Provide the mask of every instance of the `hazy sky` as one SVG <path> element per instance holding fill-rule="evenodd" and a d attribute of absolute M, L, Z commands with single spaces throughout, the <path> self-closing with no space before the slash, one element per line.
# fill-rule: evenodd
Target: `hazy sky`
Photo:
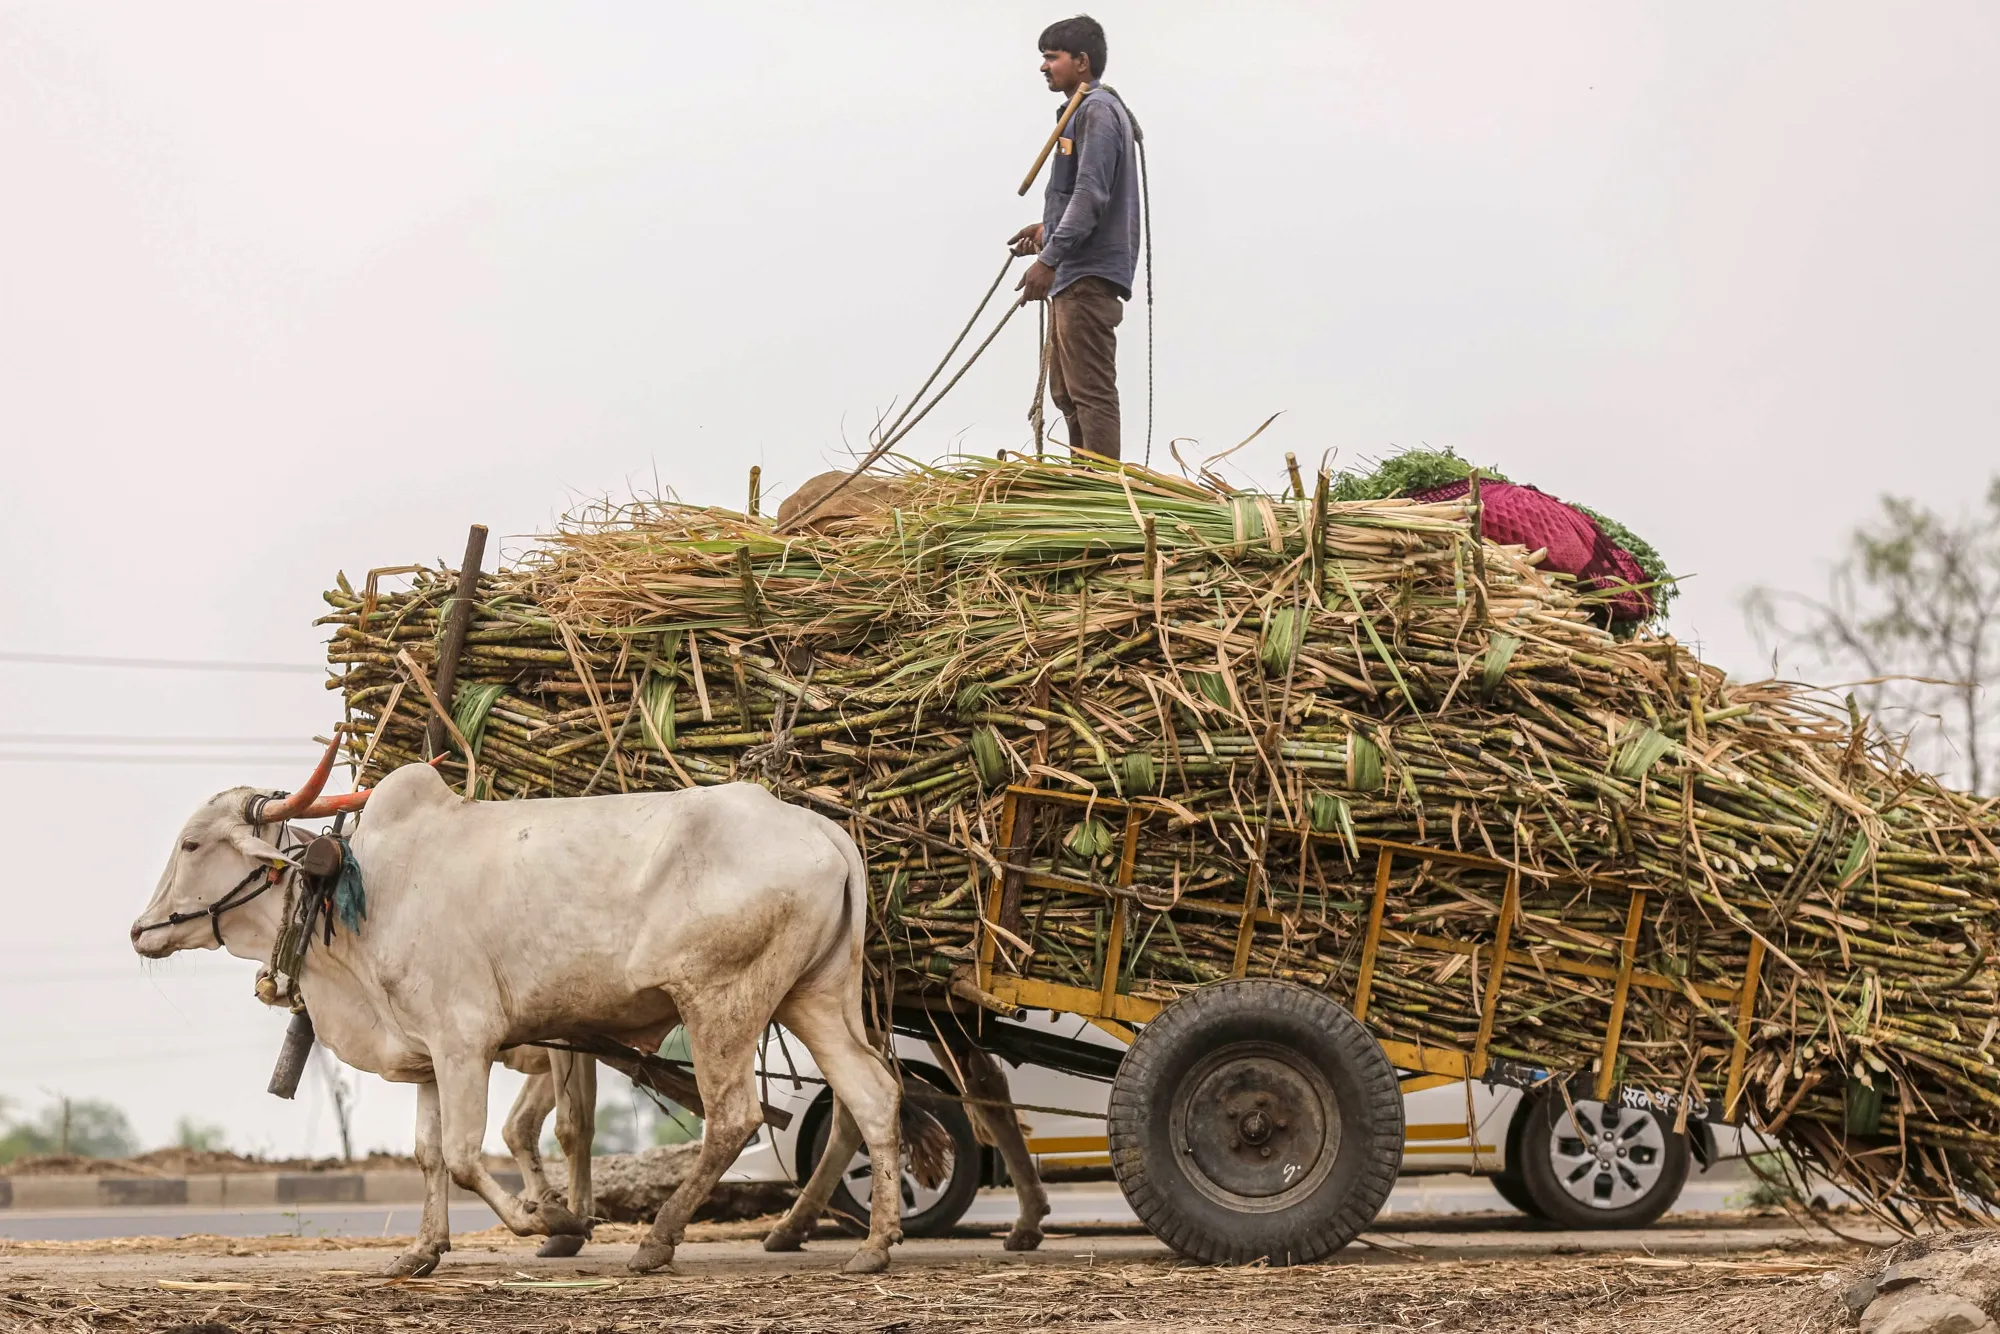
<path fill-rule="evenodd" d="M 879 409 L 916 386 L 1039 204 L 1012 193 L 1050 120 L 1033 39 L 1062 9 L 1022 4 L 124 4 L 0 3 L 0 651 L 314 663 L 319 593 L 339 571 L 457 556 L 469 521 L 530 535 L 577 499 L 663 482 L 689 498 L 740 504 L 748 465 L 762 463 L 771 495 L 838 461 Z M 1753 582 L 1816 588 L 1840 538 L 1887 488 L 1955 509 L 2000 465 L 2000 9 L 1989 3 L 1196 5 L 1101 3 L 1111 77 L 1149 132 L 1158 261 L 1158 434 L 1226 448 L 1275 410 L 1286 415 L 1235 463 L 1273 484 L 1285 450 L 1348 461 L 1404 443 L 1439 444 L 1622 518 L 1689 574 L 1675 629 L 1744 675 L 1759 667 L 1737 600 Z M 0 945 L 0 1094 L 33 1106 L 53 1091 L 120 1100 L 152 1143 L 184 1115 L 228 1124 L 239 1148 L 328 1152 L 334 1141 L 322 1097 L 282 1105 L 262 1093 L 283 1020 L 253 1001 L 250 964 L 207 953 L 142 967 L 124 941 L 184 818 L 210 792 L 240 782 L 294 786 L 337 705 L 313 677 L 0 665 L 0 828 L 8 928 Z M 1022 445 L 1034 376 L 1033 321 L 1018 320 L 908 445 L 919 456 Z M 174 764 L 51 762 L 48 734 L 249 740 L 146 748 Z M 367 1079 L 361 1141 L 407 1149 L 411 1095 Z M 1124 324 L 1128 442 L 1143 437 L 1144 314 Z"/>

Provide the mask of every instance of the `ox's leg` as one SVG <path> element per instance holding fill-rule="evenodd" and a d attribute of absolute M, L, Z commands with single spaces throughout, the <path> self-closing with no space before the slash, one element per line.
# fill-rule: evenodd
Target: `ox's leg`
<path fill-rule="evenodd" d="M 419 1231 L 410 1248 L 390 1262 L 383 1274 L 387 1277 L 413 1277 L 430 1273 L 438 1265 L 441 1253 L 450 1249 L 448 1205 L 449 1179 L 443 1154 L 438 1091 L 436 1083 L 419 1084 L 415 1136 L 415 1155 L 424 1177 L 424 1203 Z"/>
<path fill-rule="evenodd" d="M 523 1085 L 503 1125 L 503 1141 L 514 1158 L 523 1178 L 523 1195 L 529 1198 L 548 1198 L 553 1194 L 540 1153 L 539 1142 L 544 1124 L 557 1102 L 554 1082 L 548 1073 L 532 1074 Z"/>
<path fill-rule="evenodd" d="M 786 1217 L 764 1240 L 764 1250 L 772 1252 L 789 1252 L 801 1249 L 848 1165 L 863 1142 L 860 1130 L 842 1103 L 836 1098 L 832 1106 L 833 1120 L 826 1148 Z"/>
<path fill-rule="evenodd" d="M 779 1012 L 779 1021 L 800 1037 L 821 1068 L 838 1101 L 852 1118 L 871 1154 L 872 1184 L 868 1238 L 845 1268 L 852 1273 L 878 1272 L 887 1268 L 889 1247 L 901 1241 L 900 1157 L 897 1083 L 884 1061 L 865 1039 L 856 987 L 852 997 L 817 995 L 789 998 Z M 844 1166 L 853 1150 L 835 1159 L 830 1145 L 828 1156 Z"/>
<path fill-rule="evenodd" d="M 1003 1246 L 1012 1252 L 1037 1249 L 1043 1239 L 1040 1222 L 1050 1211 L 1049 1201 L 1017 1116 L 1009 1107 L 989 1104 L 1011 1104 L 1011 1091 L 1005 1073 L 986 1051 L 961 1039 L 947 1045 L 933 1039 L 930 1045 L 940 1064 L 956 1073 L 962 1082 L 961 1091 L 968 1100 L 964 1107 L 981 1140 L 996 1147 L 1016 1188 L 1020 1213 Z"/>
<path fill-rule="evenodd" d="M 556 1136 L 566 1156 L 569 1176 L 568 1206 L 589 1230 L 594 1213 L 591 1159 L 594 1135 L 594 1112 L 597 1095 L 595 1058 L 554 1049 L 551 1053 L 551 1084 L 560 1091 L 556 1101 Z M 551 1235 L 536 1254 L 546 1257 L 565 1257 L 577 1255 L 583 1245 L 587 1235 Z"/>
<path fill-rule="evenodd" d="M 682 1011 L 690 1042 L 696 1080 L 706 1113 L 700 1152 L 689 1174 L 661 1208 L 648 1235 L 627 1264 L 633 1272 L 647 1272 L 669 1263 L 691 1217 L 763 1121 L 756 1090 L 755 1053 L 763 1022 L 745 1024 L 739 1015 L 751 1009 L 741 997 L 724 995 L 698 1012 Z"/>
<path fill-rule="evenodd" d="M 456 1055 L 443 1058 L 433 1055 L 442 1132 L 444 1160 L 451 1179 L 486 1202 L 506 1226 L 517 1235 L 583 1234 L 585 1225 L 571 1211 L 553 1200 L 525 1200 L 506 1191 L 486 1168 L 482 1150 L 486 1125 L 491 1051 L 471 1055 Z"/>

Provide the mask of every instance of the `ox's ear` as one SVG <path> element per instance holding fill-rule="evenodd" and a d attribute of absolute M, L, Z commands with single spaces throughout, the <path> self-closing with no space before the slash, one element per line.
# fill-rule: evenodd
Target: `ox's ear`
<path fill-rule="evenodd" d="M 230 842 L 237 850 L 254 861 L 269 865 L 286 863 L 286 857 L 277 847 L 261 838 L 247 827 L 230 834 Z"/>

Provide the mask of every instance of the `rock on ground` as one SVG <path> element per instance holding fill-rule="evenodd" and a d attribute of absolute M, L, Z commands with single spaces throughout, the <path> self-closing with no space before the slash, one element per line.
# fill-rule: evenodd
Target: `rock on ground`
<path fill-rule="evenodd" d="M 614 1222 L 651 1222 L 662 1205 L 681 1184 L 693 1166 L 701 1147 L 698 1142 L 653 1147 L 634 1154 L 608 1154 L 592 1158 L 592 1179 L 598 1216 Z M 781 1212 L 793 1198 L 793 1188 L 787 1183 L 719 1182 L 694 1217 L 699 1220 L 730 1221 Z M 567 1188 L 567 1165 L 558 1159 L 546 1164 L 551 1184 L 559 1189 Z"/>
<path fill-rule="evenodd" d="M 1847 1292 L 1847 1303 L 1863 1334 L 2000 1334 L 2000 1240 L 1989 1233 L 1950 1233 L 1931 1236 L 1891 1248 L 1857 1278 Z"/>

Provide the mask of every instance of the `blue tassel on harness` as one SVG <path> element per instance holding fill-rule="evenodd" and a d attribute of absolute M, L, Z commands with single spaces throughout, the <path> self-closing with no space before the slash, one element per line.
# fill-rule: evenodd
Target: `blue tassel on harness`
<path fill-rule="evenodd" d="M 332 906 L 339 919 L 350 931 L 358 934 L 361 923 L 367 916 L 365 891 L 361 872 L 348 839 L 341 837 L 342 863 L 332 895 Z"/>

